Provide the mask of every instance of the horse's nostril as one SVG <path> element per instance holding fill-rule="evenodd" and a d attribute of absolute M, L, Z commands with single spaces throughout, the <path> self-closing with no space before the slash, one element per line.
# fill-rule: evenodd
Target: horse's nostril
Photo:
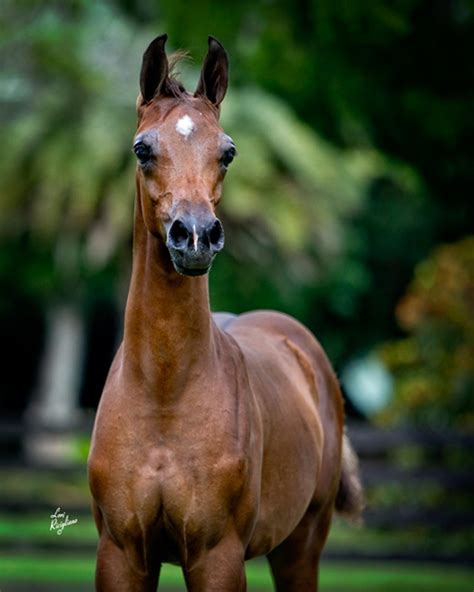
<path fill-rule="evenodd" d="M 216 219 L 211 228 L 209 232 L 209 240 L 212 247 L 216 250 L 222 249 L 224 242 L 224 234 L 222 225 L 220 221 Z"/>
<path fill-rule="evenodd" d="M 185 249 L 188 243 L 189 239 L 189 234 L 188 230 L 184 224 L 179 220 L 175 220 L 172 225 L 169 231 L 168 237 L 168 241 L 170 245 L 174 248 L 179 249 Z"/>

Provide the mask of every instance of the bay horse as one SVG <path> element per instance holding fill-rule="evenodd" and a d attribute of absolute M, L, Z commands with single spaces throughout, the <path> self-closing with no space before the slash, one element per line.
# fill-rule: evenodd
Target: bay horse
<path fill-rule="evenodd" d="M 132 145 L 137 159 L 132 278 L 126 306 L 123 341 L 112 364 L 98 408 L 88 465 L 93 511 L 99 534 L 96 571 L 96 590 L 120 592 L 157 590 L 162 562 L 180 564 L 188 590 L 195 592 L 240 592 L 246 589 L 245 560 L 262 554 L 268 558 L 277 592 L 317 591 L 319 557 L 326 539 L 334 509 L 356 518 L 361 510 L 361 489 L 355 456 L 344 432 L 343 403 L 337 379 L 324 352 L 312 334 L 293 318 L 269 310 L 236 315 L 210 313 L 207 272 L 224 243 L 224 228 L 215 214 L 227 168 L 237 153 L 233 141 L 219 126 L 219 108 L 228 87 L 228 58 L 223 46 L 211 36 L 195 94 L 188 93 L 171 72 L 165 50 L 166 34 L 153 40 L 143 55 L 138 103 L 138 128 Z"/>

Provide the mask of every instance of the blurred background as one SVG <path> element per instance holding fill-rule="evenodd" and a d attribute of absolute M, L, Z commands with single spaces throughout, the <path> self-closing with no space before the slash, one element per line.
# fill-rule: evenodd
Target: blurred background
<path fill-rule="evenodd" d="M 209 33 L 217 37 L 230 53 L 231 85 L 222 110 L 222 126 L 234 139 L 240 154 L 228 173 L 220 213 L 226 232 L 226 247 L 216 260 L 210 277 L 212 309 L 237 312 L 270 307 L 295 315 L 319 337 L 339 375 L 345 392 L 349 431 L 360 455 L 368 502 L 364 527 L 356 529 L 336 520 L 329 540 L 321 573 L 322 589 L 329 592 L 359 590 L 468 590 L 473 588 L 474 384 L 474 107 L 474 2 L 467 0 L 334 1 L 330 0 L 257 0 L 228 3 L 211 0 L 71 0 L 67 1 L 3 0 L 0 15 L 0 112 L 2 147 L 0 153 L 0 327 L 3 345 L 0 384 L 0 584 L 1 590 L 92 590 L 96 536 L 90 513 L 85 467 L 93 417 L 112 356 L 121 340 L 122 318 L 130 273 L 135 161 L 131 152 L 141 55 L 152 38 L 167 31 L 169 49 L 188 49 L 191 57 L 180 64 L 181 77 L 190 91 L 195 88 Z M 249 564 L 249 589 L 272 589 L 264 562 Z M 59 535 L 50 529 L 50 516 L 59 507 L 78 522 Z M 183 590 L 179 572 L 171 568 L 164 571 L 164 590 Z"/>

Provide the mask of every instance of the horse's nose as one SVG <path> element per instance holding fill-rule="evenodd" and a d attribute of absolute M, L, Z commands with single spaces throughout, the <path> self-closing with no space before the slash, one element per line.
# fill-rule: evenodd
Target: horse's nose
<path fill-rule="evenodd" d="M 218 218 L 214 218 L 210 221 L 200 222 L 194 219 L 178 218 L 173 221 L 168 233 L 167 242 L 169 247 L 181 252 L 202 250 L 203 248 L 211 250 L 214 253 L 221 251 L 224 245 L 224 233 L 222 224 Z"/>

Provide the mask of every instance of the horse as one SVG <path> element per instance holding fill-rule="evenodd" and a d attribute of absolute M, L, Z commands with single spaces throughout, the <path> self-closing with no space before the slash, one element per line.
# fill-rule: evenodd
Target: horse
<path fill-rule="evenodd" d="M 138 125 L 132 148 L 137 158 L 132 274 L 125 312 L 123 340 L 112 363 L 99 404 L 92 437 L 88 471 L 93 513 L 99 535 L 95 581 L 97 591 L 156 591 L 162 563 L 180 564 L 188 591 L 197 592 L 241 592 L 246 590 L 245 560 L 262 555 L 267 556 L 277 592 L 317 591 L 319 560 L 335 510 L 356 519 L 361 513 L 362 495 L 355 454 L 345 433 L 343 401 L 337 379 L 323 350 L 311 332 L 293 318 L 277 312 L 259 311 L 240 314 L 210 314 L 208 272 L 215 257 L 224 247 L 224 229 L 216 214 L 224 177 L 236 153 L 234 142 L 220 127 L 218 114 L 228 86 L 228 56 L 221 43 L 211 36 L 195 93 L 187 92 L 171 70 L 165 50 L 166 34 L 153 39 L 143 56 L 137 105 Z"/>

